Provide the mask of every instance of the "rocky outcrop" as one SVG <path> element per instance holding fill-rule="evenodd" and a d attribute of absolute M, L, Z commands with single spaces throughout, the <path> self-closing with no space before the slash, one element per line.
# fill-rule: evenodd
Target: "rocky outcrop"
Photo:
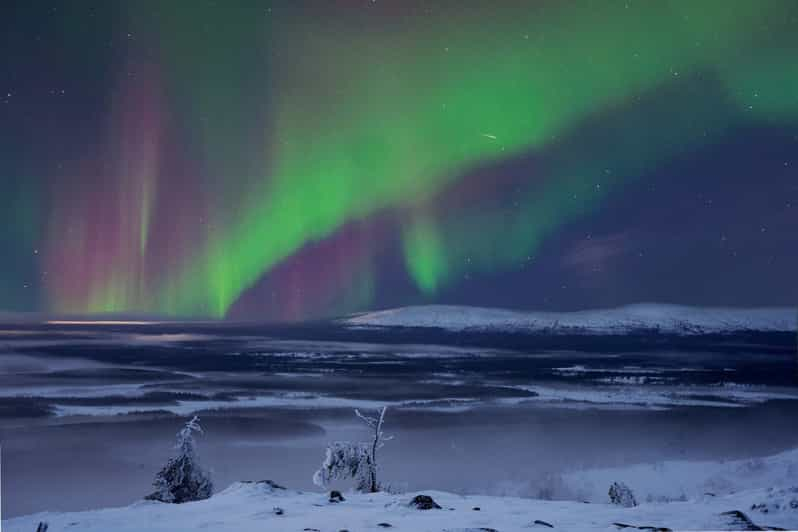
<path fill-rule="evenodd" d="M 441 506 L 436 503 L 430 496 L 424 495 L 416 495 L 411 501 L 408 506 L 421 510 L 441 509 Z"/>
<path fill-rule="evenodd" d="M 650 532 L 673 532 L 670 528 L 645 525 L 634 525 L 616 522 L 612 524 L 619 529 L 629 529 L 640 530 Z"/>
<path fill-rule="evenodd" d="M 269 488 L 273 490 L 286 490 L 286 488 L 276 483 L 271 480 L 260 480 L 258 481 L 246 480 L 241 482 L 241 484 L 249 484 L 262 485 Z"/>
<path fill-rule="evenodd" d="M 725 521 L 725 526 L 731 527 L 727 530 L 752 531 L 779 530 L 786 530 L 781 528 L 775 527 L 760 526 L 755 523 L 744 513 L 736 510 L 721 513 L 720 515 Z"/>

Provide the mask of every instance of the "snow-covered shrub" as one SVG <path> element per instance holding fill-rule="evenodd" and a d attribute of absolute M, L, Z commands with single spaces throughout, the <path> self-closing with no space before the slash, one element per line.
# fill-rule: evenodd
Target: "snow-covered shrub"
<path fill-rule="evenodd" d="M 328 487 L 334 480 L 354 479 L 358 491 L 369 491 L 371 475 L 373 468 L 367 443 L 333 442 L 327 447 L 325 459 L 321 467 L 313 476 L 313 483 L 320 487 Z"/>
<path fill-rule="evenodd" d="M 614 482 L 609 489 L 609 496 L 611 503 L 625 507 L 632 507 L 637 506 L 637 502 L 631 489 L 623 483 Z"/>
<path fill-rule="evenodd" d="M 194 416 L 177 434 L 177 456 L 170 458 L 166 465 L 157 473 L 153 485 L 155 490 L 147 499 L 170 503 L 180 503 L 205 499 L 211 496 L 213 488 L 209 473 L 199 465 L 194 432 L 203 433 L 198 417 Z"/>
<path fill-rule="evenodd" d="M 376 492 L 380 490 L 377 478 L 377 463 L 376 459 L 377 451 L 391 438 L 383 435 L 382 428 L 387 407 L 383 407 L 379 412 L 378 417 L 372 417 L 361 414 L 360 410 L 355 410 L 355 414 L 373 430 L 373 436 L 369 443 L 355 442 L 334 442 L 327 447 L 324 461 L 321 467 L 313 476 L 313 483 L 320 487 L 326 487 L 335 480 L 354 479 L 357 491 L 366 492 Z"/>
<path fill-rule="evenodd" d="M 655 495 L 650 493 L 646 495 L 645 500 L 646 503 L 660 503 L 687 502 L 688 498 L 686 493 L 682 492 L 679 496 L 675 497 L 666 495 Z M 708 492 L 704 495 L 713 496 L 715 495 Z"/>

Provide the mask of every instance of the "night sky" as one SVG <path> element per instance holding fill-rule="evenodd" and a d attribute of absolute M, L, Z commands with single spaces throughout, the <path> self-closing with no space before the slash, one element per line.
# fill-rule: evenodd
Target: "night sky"
<path fill-rule="evenodd" d="M 699 305 L 747 306 L 796 305 L 798 292 L 798 2 L 792 0 L 585 1 L 351 0 L 260 2 L 252 0 L 4 1 L 0 16 L 0 311 L 79 315 L 101 313 L 271 320 L 301 320 L 398 305 L 437 303 L 566 310 L 655 301 Z"/>

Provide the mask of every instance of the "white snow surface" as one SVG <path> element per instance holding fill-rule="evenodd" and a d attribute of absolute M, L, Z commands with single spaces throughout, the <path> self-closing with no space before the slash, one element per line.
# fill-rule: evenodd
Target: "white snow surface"
<path fill-rule="evenodd" d="M 622 481 L 633 489 L 638 501 L 698 500 L 708 497 L 721 497 L 756 489 L 767 490 L 795 488 L 794 497 L 798 502 L 798 448 L 770 456 L 726 461 L 698 461 L 676 460 L 631 465 L 613 468 L 592 469 L 572 472 L 562 475 L 561 484 L 565 491 L 562 495 L 578 500 L 601 502 L 606 500 L 608 486 L 615 481 Z"/>
<path fill-rule="evenodd" d="M 648 303 L 630 305 L 612 309 L 602 309 L 571 312 L 525 312 L 501 309 L 446 305 L 412 306 L 360 314 L 344 319 L 343 323 L 351 327 L 433 327 L 456 331 L 470 330 L 565 333 L 622 334 L 637 330 L 656 330 L 660 332 L 685 335 L 742 331 L 783 331 L 792 332 L 798 330 L 798 309 L 789 307 L 757 308 L 707 308 Z"/>
<path fill-rule="evenodd" d="M 434 491 L 426 491 L 443 509 L 419 510 L 408 505 L 415 493 L 396 495 L 386 493 L 370 494 L 347 493 L 345 502 L 330 504 L 326 493 L 274 489 L 265 483 L 236 483 L 207 500 L 177 505 L 154 502 L 138 502 L 127 507 L 68 513 L 42 513 L 8 520 L 2 524 L 5 532 L 34 532 L 39 522 L 47 522 L 51 531 L 98 532 L 165 532 L 212 531 L 216 532 L 295 531 L 337 531 L 345 529 L 351 532 L 380 530 L 454 532 L 496 530 L 500 532 L 551 529 L 534 521 L 539 520 L 549 523 L 560 531 L 616 531 L 620 529 L 612 523 L 624 523 L 637 526 L 667 527 L 676 530 L 730 530 L 729 520 L 721 513 L 734 510 L 743 511 L 758 525 L 798 528 L 798 511 L 789 507 L 790 496 L 797 494 L 790 491 L 778 492 L 756 489 L 721 497 L 705 497 L 684 502 L 644 503 L 634 508 L 623 508 L 605 503 L 586 503 L 566 501 L 546 501 L 513 497 L 463 496 Z M 779 507 L 765 514 L 750 510 L 751 505 L 779 501 Z M 389 529 L 380 523 L 391 524 Z"/>

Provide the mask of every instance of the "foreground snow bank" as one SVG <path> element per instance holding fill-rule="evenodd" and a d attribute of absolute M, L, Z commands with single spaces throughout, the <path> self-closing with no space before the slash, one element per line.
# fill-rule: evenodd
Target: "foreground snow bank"
<path fill-rule="evenodd" d="M 343 322 L 349 326 L 408 327 L 433 327 L 456 331 L 471 330 L 561 333 L 622 334 L 632 331 L 649 330 L 675 334 L 702 334 L 747 331 L 795 331 L 798 325 L 798 311 L 794 308 L 760 308 L 750 309 L 728 308 L 706 308 L 659 304 L 637 304 L 617 308 L 572 312 L 523 312 L 500 309 L 459 306 L 434 305 L 399 308 L 362 314 L 347 319 Z"/>
<path fill-rule="evenodd" d="M 798 529 L 798 508 L 789 507 L 793 498 L 798 498 L 798 491 L 757 489 L 721 497 L 703 497 L 686 502 L 648 503 L 632 508 L 624 508 L 608 504 L 534 500 L 510 497 L 462 496 L 441 492 L 423 492 L 440 505 L 441 509 L 419 510 L 409 503 L 417 494 L 346 494 L 344 502 L 330 502 L 327 494 L 290 491 L 266 482 L 235 483 L 207 500 L 177 505 L 154 502 L 138 502 L 129 507 L 70 513 L 45 513 L 13 519 L 2 523 L 5 532 L 34 532 L 39 522 L 49 522 L 49 531 L 133 532 L 156 531 L 182 532 L 187 531 L 240 532 L 257 531 L 348 531 L 353 532 L 377 530 L 456 532 L 494 530 L 502 532 L 528 530 L 559 530 L 582 531 L 637 530 L 622 526 L 647 527 L 664 527 L 676 530 L 740 530 L 736 512 L 742 512 L 757 525 Z M 761 504 L 769 505 L 766 513 L 761 510 Z"/>
<path fill-rule="evenodd" d="M 562 474 L 562 483 L 566 491 L 563 495 L 571 499 L 601 502 L 607 499 L 607 487 L 614 481 L 621 480 L 632 488 L 639 501 L 668 501 L 694 499 L 710 496 L 724 496 L 754 489 L 772 489 L 771 493 L 779 490 L 787 491 L 794 486 L 798 486 L 798 448 L 770 456 L 726 461 L 689 461 L 683 460 L 667 461 L 651 464 L 640 464 L 621 467 L 584 470 Z M 798 502 L 798 493 L 794 497 Z"/>

